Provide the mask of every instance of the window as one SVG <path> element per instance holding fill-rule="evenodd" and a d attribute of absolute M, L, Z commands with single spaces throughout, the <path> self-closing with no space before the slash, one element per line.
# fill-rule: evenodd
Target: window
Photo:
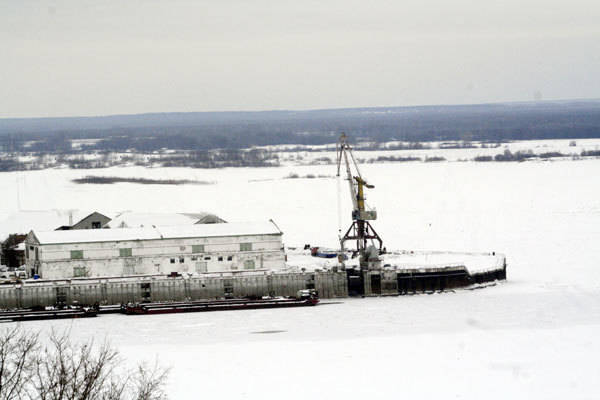
<path fill-rule="evenodd" d="M 207 263 L 205 262 L 196 262 L 196 266 L 195 264 L 197 274 L 198 273 L 202 273 L 207 272 Z"/>
<path fill-rule="evenodd" d="M 230 254 L 227 258 L 227 261 L 232 261 L 233 260 L 233 256 L 231 255 Z"/>
<path fill-rule="evenodd" d="M 101 222 L 97 221 L 93 221 L 91 224 L 92 229 L 100 229 L 101 227 Z"/>
<path fill-rule="evenodd" d="M 224 293 L 225 297 L 232 297 L 234 292 L 234 286 L 233 279 L 224 279 L 223 282 Z"/>
<path fill-rule="evenodd" d="M 149 283 L 141 283 L 140 288 L 141 286 L 142 297 L 147 301 L 149 301 L 151 298 L 151 284 Z"/>
<path fill-rule="evenodd" d="M 199 258 L 196 256 L 191 256 L 191 260 L 194 261 L 195 261 Z"/>
<path fill-rule="evenodd" d="M 204 260 L 209 261 L 207 260 L 211 260 L 211 257 L 209 256 L 205 257 L 204 256 Z"/>
<path fill-rule="evenodd" d="M 171 258 L 170 261 L 171 264 L 174 264 L 175 262 L 175 258 Z"/>
<path fill-rule="evenodd" d="M 73 259 L 83 259 L 83 250 L 71 250 L 70 253 L 70 258 Z"/>
<path fill-rule="evenodd" d="M 130 248 L 120 248 L 119 251 L 119 256 L 122 257 L 131 257 L 132 255 L 132 249 Z"/>
<path fill-rule="evenodd" d="M 244 269 L 253 269 L 255 268 L 255 264 L 254 260 L 245 260 L 244 263 Z"/>
<path fill-rule="evenodd" d="M 223 260 L 223 256 L 219 256 L 218 259 L 218 261 L 222 262 Z"/>
<path fill-rule="evenodd" d="M 192 253 L 203 253 L 204 251 L 204 245 L 192 245 Z"/>
<path fill-rule="evenodd" d="M 87 272 L 85 267 L 77 266 L 75 267 L 73 267 L 73 277 L 85 277 L 87 276 Z"/>
<path fill-rule="evenodd" d="M 67 288 L 63 287 L 57 287 L 56 290 L 56 302 L 60 305 L 66 305 L 67 297 Z"/>
<path fill-rule="evenodd" d="M 240 251 L 252 251 L 252 243 L 240 243 Z"/>
<path fill-rule="evenodd" d="M 180 257 L 179 259 L 179 263 L 184 263 L 185 260 L 184 257 Z"/>

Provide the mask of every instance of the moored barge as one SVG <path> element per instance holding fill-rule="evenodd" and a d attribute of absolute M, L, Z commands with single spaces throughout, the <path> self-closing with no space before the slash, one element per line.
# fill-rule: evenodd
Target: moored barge
<path fill-rule="evenodd" d="M 282 297 L 255 299 L 230 299 L 207 301 L 169 302 L 127 304 L 122 307 L 122 312 L 128 315 L 138 315 L 159 314 L 212 311 L 219 311 L 270 308 L 286 308 L 291 307 L 314 306 L 320 302 L 314 290 L 300 290 L 296 297 L 286 298 Z"/>
<path fill-rule="evenodd" d="M 0 322 L 15 322 L 26 321 L 41 320 L 62 319 L 81 318 L 96 317 L 98 312 L 96 308 L 76 308 L 72 309 L 55 309 L 33 310 L 23 310 L 0 312 Z"/>

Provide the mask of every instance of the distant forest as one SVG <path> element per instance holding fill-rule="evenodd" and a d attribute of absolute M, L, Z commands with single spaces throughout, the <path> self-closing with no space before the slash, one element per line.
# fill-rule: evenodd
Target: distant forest
<path fill-rule="evenodd" d="M 600 138 L 600 101 L 585 100 L 473 105 L 367 108 L 297 111 L 168 113 L 90 117 L 16 119 L 0 119 L 0 150 L 6 153 L 71 154 L 89 151 L 100 152 L 126 151 L 153 152 L 165 149 L 199 151 L 222 149 L 236 150 L 257 146 L 284 144 L 318 145 L 335 142 L 343 130 L 355 141 L 383 142 L 393 140 L 412 142 L 443 141 L 449 140 L 499 142 L 519 140 L 570 138 Z M 96 139 L 73 148 L 71 140 Z"/>

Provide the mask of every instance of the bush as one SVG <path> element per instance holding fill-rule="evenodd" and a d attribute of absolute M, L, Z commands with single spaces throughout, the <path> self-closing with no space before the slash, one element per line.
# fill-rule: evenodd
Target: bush
<path fill-rule="evenodd" d="M 531 150 L 526 151 L 518 151 L 514 153 L 510 152 L 510 150 L 506 149 L 503 154 L 497 154 L 494 158 L 495 161 L 519 161 L 517 162 L 525 161 L 529 159 L 537 157 Z"/>
<path fill-rule="evenodd" d="M 404 162 L 419 161 L 423 160 L 419 157 L 415 157 L 411 156 L 406 157 L 396 156 L 378 156 L 377 158 L 368 160 L 368 163 L 381 162 Z"/>
<path fill-rule="evenodd" d="M 558 152 L 545 152 L 547 153 L 542 153 L 538 156 L 541 158 L 545 159 L 550 158 L 565 157 L 566 155 L 562 153 Z"/>
<path fill-rule="evenodd" d="M 585 156 L 594 157 L 600 157 L 600 150 L 590 150 L 588 151 L 582 151 L 581 154 L 582 157 L 587 157 Z"/>
<path fill-rule="evenodd" d="M 443 157 L 435 156 L 431 157 L 426 157 L 425 162 L 435 162 L 443 161 L 447 160 Z"/>

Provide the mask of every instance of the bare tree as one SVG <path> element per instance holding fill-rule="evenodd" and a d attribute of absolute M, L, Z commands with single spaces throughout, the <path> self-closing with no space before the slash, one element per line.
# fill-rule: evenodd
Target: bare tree
<path fill-rule="evenodd" d="M 15 326 L 14 328 L 6 330 L 0 336 L 0 399 L 5 400 L 22 399 L 28 394 L 26 388 L 30 373 L 34 365 L 34 361 L 33 356 L 39 348 L 38 340 L 39 334 L 26 332 L 18 326 Z"/>
<path fill-rule="evenodd" d="M 93 341 L 81 344 L 72 344 L 68 332 L 60 334 L 52 331 L 47 346 L 41 346 L 38 333 L 25 332 L 19 325 L 0 334 L 0 399 L 81 400 L 163 400 L 167 398 L 163 390 L 168 371 L 156 365 L 151 369 L 142 364 L 132 371 L 121 369 L 122 360 L 117 351 L 106 342 L 98 346 L 94 345 Z"/>

